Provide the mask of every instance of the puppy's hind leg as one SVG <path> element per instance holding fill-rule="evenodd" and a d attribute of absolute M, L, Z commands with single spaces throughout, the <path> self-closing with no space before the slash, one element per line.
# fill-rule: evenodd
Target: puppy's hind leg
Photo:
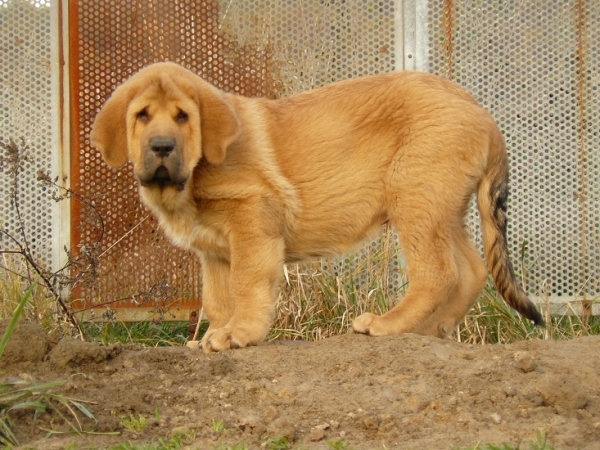
<path fill-rule="evenodd" d="M 455 328 L 473 305 L 486 282 L 488 274 L 487 268 L 474 246 L 470 241 L 466 231 L 461 228 L 455 234 L 454 253 L 459 267 L 459 283 L 450 294 L 445 302 L 419 327 L 415 331 L 420 334 L 433 335 L 442 338 L 450 336 Z"/>
<path fill-rule="evenodd" d="M 454 290 L 458 284 L 459 271 L 451 250 L 450 237 L 445 235 L 437 226 L 425 220 L 416 224 L 418 231 L 402 225 L 401 221 L 396 221 L 398 231 L 408 266 L 409 287 L 405 297 L 393 308 L 382 316 L 367 313 L 360 316 L 352 323 L 352 327 L 355 332 L 376 336 L 413 332 L 420 326 L 446 301 L 448 294 Z M 414 226 L 414 214 L 411 220 Z M 412 212 L 418 214 L 417 210 Z"/>
<path fill-rule="evenodd" d="M 424 143 L 413 142 L 410 148 L 402 148 L 401 158 L 390 166 L 387 188 L 388 214 L 398 233 L 402 249 L 406 258 L 409 284 L 405 297 L 392 309 L 380 317 L 369 313 L 361 315 L 352 324 L 353 331 L 373 335 L 387 335 L 417 331 L 437 309 L 446 302 L 459 285 L 462 257 L 457 258 L 455 230 L 463 228 L 463 218 L 469 198 L 474 191 L 477 179 L 463 161 L 448 156 L 446 148 L 434 148 L 429 140 Z"/>

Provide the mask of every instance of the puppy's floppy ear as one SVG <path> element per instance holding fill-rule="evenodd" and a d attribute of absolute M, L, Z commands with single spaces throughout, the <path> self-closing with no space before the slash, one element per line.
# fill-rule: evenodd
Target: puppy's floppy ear
<path fill-rule="evenodd" d="M 129 87 L 127 82 L 117 88 L 112 95 L 105 103 L 95 118 L 90 135 L 91 144 L 100 151 L 107 164 L 114 168 L 118 168 L 124 165 L 127 161 L 127 144 L 126 113 L 129 101 Z"/>
<path fill-rule="evenodd" d="M 237 137 L 241 130 L 241 125 L 233 107 L 227 99 L 225 94 L 199 78 L 197 81 L 197 90 L 200 114 L 202 141 L 202 153 L 209 163 L 216 165 L 222 163 L 225 158 L 227 149 Z"/>

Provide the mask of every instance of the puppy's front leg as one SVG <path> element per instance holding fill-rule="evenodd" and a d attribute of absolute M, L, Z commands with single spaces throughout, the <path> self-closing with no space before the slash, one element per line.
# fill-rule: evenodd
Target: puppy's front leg
<path fill-rule="evenodd" d="M 209 327 L 202 340 L 202 346 L 205 347 L 208 339 L 216 330 L 224 327 L 233 315 L 234 309 L 233 300 L 230 293 L 230 263 L 221 257 L 204 252 L 201 256 L 202 284 L 202 304 L 204 313 L 208 319 L 209 323 Z"/>
<path fill-rule="evenodd" d="M 214 330 L 207 334 L 203 340 L 203 348 L 205 352 L 218 351 L 258 344 L 267 334 L 273 318 L 275 302 L 277 297 L 277 288 L 281 277 L 284 255 L 284 246 L 283 239 L 264 235 L 253 230 L 249 232 L 243 232 L 231 238 L 231 271 L 229 287 L 230 297 L 233 304 L 233 314 L 225 326 Z"/>

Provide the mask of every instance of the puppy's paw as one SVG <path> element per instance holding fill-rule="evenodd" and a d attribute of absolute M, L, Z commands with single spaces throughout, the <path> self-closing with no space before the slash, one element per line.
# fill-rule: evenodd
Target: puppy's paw
<path fill-rule="evenodd" d="M 377 315 L 369 313 L 364 313 L 358 317 L 353 321 L 351 326 L 353 331 L 357 333 L 375 336 L 383 334 L 377 325 L 377 321 L 380 319 Z"/>
<path fill-rule="evenodd" d="M 254 344 L 256 344 L 249 339 L 248 334 L 244 329 L 236 328 L 225 327 L 212 331 L 209 329 L 202 340 L 202 348 L 205 353 L 217 352 L 230 349 L 241 348 Z"/>
<path fill-rule="evenodd" d="M 205 335 L 202 340 L 202 348 L 205 353 L 217 352 L 227 350 L 233 347 L 231 342 L 233 329 L 225 327 L 221 328 L 207 331 Z"/>
<path fill-rule="evenodd" d="M 456 325 L 451 319 L 447 319 L 440 322 L 430 319 L 423 325 L 415 330 L 415 333 L 425 335 L 429 335 L 444 339 L 450 337 L 454 331 Z"/>

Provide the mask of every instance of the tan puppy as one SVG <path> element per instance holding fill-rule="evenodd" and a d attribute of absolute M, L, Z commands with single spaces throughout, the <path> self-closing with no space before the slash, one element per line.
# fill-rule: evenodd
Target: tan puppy
<path fill-rule="evenodd" d="M 470 197 L 476 192 L 483 225 L 486 259 L 499 291 L 510 305 L 537 324 L 543 324 L 542 318 L 516 281 L 508 256 L 506 238 L 507 156 L 503 137 L 491 116 L 457 85 L 429 74 L 413 72 L 390 73 L 349 80 L 279 100 L 247 98 L 221 92 L 191 72 L 173 63 L 158 63 L 145 68 L 120 86 L 97 114 L 90 138 L 111 167 L 119 167 L 132 160 L 143 202 L 153 210 L 168 237 L 179 247 L 198 251 L 203 271 L 203 304 L 210 326 L 201 343 L 206 352 L 257 344 L 266 336 L 271 323 L 283 264 L 345 253 L 379 230 L 389 220 L 397 230 L 408 265 L 409 289 L 402 301 L 384 315 L 363 314 L 352 323 L 354 331 L 375 336 L 411 332 L 447 337 L 473 304 L 487 279 L 488 270 L 468 237 L 463 223 Z"/>

